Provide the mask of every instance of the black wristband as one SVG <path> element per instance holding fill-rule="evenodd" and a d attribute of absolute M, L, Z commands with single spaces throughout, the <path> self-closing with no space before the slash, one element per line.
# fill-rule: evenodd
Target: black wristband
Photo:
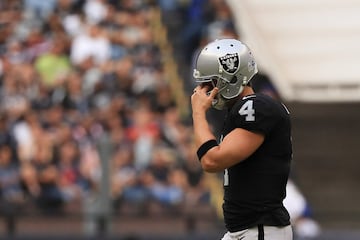
<path fill-rule="evenodd" d="M 212 148 L 216 146 L 218 146 L 218 144 L 216 140 L 215 139 L 211 139 L 207 141 L 200 146 L 197 151 L 197 155 L 200 162 L 201 160 L 201 158 Z"/>

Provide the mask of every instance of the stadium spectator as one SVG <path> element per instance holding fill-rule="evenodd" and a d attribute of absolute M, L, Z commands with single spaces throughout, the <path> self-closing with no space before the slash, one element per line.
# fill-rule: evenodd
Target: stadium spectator
<path fill-rule="evenodd" d="M 94 24 L 92 25 L 88 24 L 86 27 L 86 32 L 82 34 L 75 36 L 72 42 L 71 47 L 70 58 L 72 62 L 76 66 L 82 67 L 89 61 L 96 65 L 102 64 L 103 63 L 110 58 L 110 43 L 108 38 L 104 34 L 102 28 L 98 25 Z"/>
<path fill-rule="evenodd" d="M 159 135 L 159 126 L 156 121 L 155 116 L 149 106 L 144 105 L 142 106 L 137 106 L 137 110 L 132 113 L 133 115 L 132 122 L 127 129 L 127 133 L 129 138 L 133 143 L 134 151 L 134 160 L 135 168 L 140 171 L 148 167 L 150 163 L 152 154 L 154 149 L 155 142 Z"/>
<path fill-rule="evenodd" d="M 106 17 L 108 10 L 106 2 L 108 2 L 105 0 L 87 0 L 84 5 L 84 6 L 83 10 L 85 15 L 85 19 L 88 23 L 93 24 L 97 24 L 99 23 Z"/>
<path fill-rule="evenodd" d="M 22 1 L 24 2 L 25 11 L 29 11 L 30 12 L 36 16 L 38 16 L 43 19 L 44 19 L 45 21 L 55 8 L 56 6 L 56 0 L 41 1 L 35 0 L 26 0 Z"/>
<path fill-rule="evenodd" d="M 180 172 L 176 167 L 177 163 L 173 152 L 169 149 L 163 147 L 159 147 L 154 150 L 152 156 L 151 161 L 148 166 L 143 173 L 146 180 L 145 184 L 149 191 L 150 196 L 156 201 L 166 206 L 174 206 L 179 205 L 182 201 L 184 197 L 184 188 L 185 180 L 183 172 Z"/>
<path fill-rule="evenodd" d="M 73 140 L 69 140 L 64 142 L 58 147 L 57 154 L 57 158 L 55 158 L 57 166 L 59 170 L 59 188 L 65 202 L 79 202 L 83 194 L 83 189 L 81 188 L 82 178 L 79 167 L 80 160 L 78 144 Z"/>
<path fill-rule="evenodd" d="M 23 203 L 25 199 L 23 191 L 21 185 L 21 180 L 18 169 L 18 164 L 9 145 L 4 144 L 0 146 L 0 204 L 1 212 L 8 207 L 13 208 Z"/>
<path fill-rule="evenodd" d="M 61 104 L 64 109 L 67 119 L 71 122 L 75 122 L 81 118 L 80 114 L 87 114 L 90 110 L 90 108 L 87 96 L 85 93 L 81 76 L 78 71 L 72 71 L 67 77 L 64 81 L 65 81 L 63 85 L 64 89 L 64 95 Z"/>
<path fill-rule="evenodd" d="M 7 231 L 9 235 L 13 235 L 15 232 L 15 222 L 16 216 L 23 206 L 25 202 L 25 196 L 22 187 L 21 182 L 21 178 L 18 169 L 18 163 L 16 159 L 15 155 L 10 146 L 6 144 L 0 144 L 0 215 L 5 219 L 7 227 Z"/>
<path fill-rule="evenodd" d="M 50 88 L 54 88 L 63 84 L 67 75 L 70 72 L 71 68 L 69 57 L 65 53 L 65 44 L 64 39 L 57 39 L 52 42 L 50 51 L 41 55 L 36 59 L 34 64 L 38 74 L 39 74 L 41 83 Z"/>
<path fill-rule="evenodd" d="M 18 162 L 17 148 L 17 144 L 18 144 L 15 137 L 14 138 L 13 132 L 10 128 L 6 117 L 5 115 L 1 115 L 0 118 L 0 146 L 7 146 L 11 149 L 12 153 L 13 158 L 14 156 L 15 162 Z"/>
<path fill-rule="evenodd" d="M 20 162 L 28 162 L 32 160 L 36 152 L 36 141 L 38 140 L 36 134 L 40 129 L 39 120 L 35 113 L 31 111 L 24 113 L 22 119 L 18 119 L 13 126 L 13 133 L 17 143 L 18 143 L 17 152 Z"/>
<path fill-rule="evenodd" d="M 144 184 L 141 173 L 135 169 L 133 159 L 133 152 L 131 148 L 125 147 L 119 147 L 113 157 L 112 176 L 111 180 L 112 186 L 112 194 L 115 206 L 117 208 L 121 209 L 122 205 L 126 203 L 133 206 L 137 209 L 138 214 L 142 214 L 146 213 L 148 204 L 150 200 L 150 196 L 148 190 Z"/>

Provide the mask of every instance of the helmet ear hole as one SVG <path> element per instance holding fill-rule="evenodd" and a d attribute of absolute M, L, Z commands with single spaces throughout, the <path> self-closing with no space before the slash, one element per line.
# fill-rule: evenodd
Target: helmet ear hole
<path fill-rule="evenodd" d="M 230 84 L 235 84 L 237 81 L 237 77 L 235 76 L 233 76 L 230 81 Z"/>

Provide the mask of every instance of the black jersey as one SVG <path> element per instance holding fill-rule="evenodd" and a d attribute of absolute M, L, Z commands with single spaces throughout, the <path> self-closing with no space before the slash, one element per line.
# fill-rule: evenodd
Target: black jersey
<path fill-rule="evenodd" d="M 290 164 L 292 156 L 291 129 L 289 112 L 284 105 L 263 94 L 254 94 L 243 98 L 239 101 L 229 110 L 228 115 L 224 123 L 224 128 L 221 136 L 224 137 L 235 128 L 242 128 L 250 131 L 264 134 L 265 138 L 263 144 L 250 157 L 231 167 L 225 170 L 224 175 L 224 199 L 223 208 L 226 227 L 231 233 L 253 227 L 259 224 L 271 226 L 285 226 L 290 224 L 289 215 L 282 202 L 286 194 L 286 185 L 290 169 Z"/>

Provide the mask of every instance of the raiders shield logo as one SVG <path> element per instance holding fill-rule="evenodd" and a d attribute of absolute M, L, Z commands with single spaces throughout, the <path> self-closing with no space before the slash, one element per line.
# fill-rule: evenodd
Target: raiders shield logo
<path fill-rule="evenodd" d="M 239 58 L 237 53 L 232 53 L 234 54 L 227 54 L 224 56 L 219 58 L 219 61 L 223 68 L 225 72 L 232 74 L 236 72 L 239 68 Z"/>

